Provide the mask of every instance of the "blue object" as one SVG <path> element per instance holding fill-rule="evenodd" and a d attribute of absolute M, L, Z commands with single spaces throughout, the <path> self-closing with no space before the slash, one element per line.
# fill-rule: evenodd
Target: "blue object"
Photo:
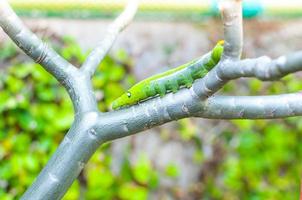
<path fill-rule="evenodd" d="M 255 17 L 259 15 L 263 12 L 263 5 L 262 5 L 260 0 L 243 0 L 243 17 L 247 18 L 251 18 Z M 218 15 L 220 13 L 218 7 L 218 0 L 212 0 L 211 6 L 211 10 L 214 14 Z"/>

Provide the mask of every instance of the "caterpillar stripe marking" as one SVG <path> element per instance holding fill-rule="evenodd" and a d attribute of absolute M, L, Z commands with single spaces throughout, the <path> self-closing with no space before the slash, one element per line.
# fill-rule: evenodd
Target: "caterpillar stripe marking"
<path fill-rule="evenodd" d="M 112 103 L 112 108 L 115 110 L 125 106 L 129 106 L 148 99 L 159 95 L 159 96 L 163 97 L 166 93 L 171 92 L 176 93 L 180 88 L 185 87 L 190 88 L 195 80 L 204 77 L 220 60 L 223 51 L 223 47 L 224 41 L 222 40 L 217 43 L 213 50 L 202 57 L 194 60 L 188 63 L 162 73 L 150 77 L 146 79 L 141 81 L 130 88 L 127 92 L 123 94 Z"/>

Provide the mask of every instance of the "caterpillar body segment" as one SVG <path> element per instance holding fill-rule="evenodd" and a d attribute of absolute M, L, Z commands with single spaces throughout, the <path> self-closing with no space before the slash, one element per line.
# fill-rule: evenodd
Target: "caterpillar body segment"
<path fill-rule="evenodd" d="M 223 52 L 223 41 L 219 41 L 212 51 L 198 59 L 196 59 L 188 63 L 162 73 L 150 77 L 136 84 L 132 87 L 125 93 L 118 98 L 112 103 L 112 107 L 114 110 L 126 106 L 132 105 L 137 103 L 159 95 L 159 96 L 163 97 L 166 93 L 171 92 L 176 93 L 180 88 L 185 87 L 190 88 L 195 80 L 204 77 L 220 60 L 221 56 Z"/>

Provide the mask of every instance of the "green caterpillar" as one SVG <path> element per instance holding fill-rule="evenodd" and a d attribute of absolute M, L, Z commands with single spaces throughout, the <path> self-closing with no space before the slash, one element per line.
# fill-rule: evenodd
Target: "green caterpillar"
<path fill-rule="evenodd" d="M 219 41 L 213 49 L 213 50 L 204 56 L 198 59 L 196 59 L 188 63 L 162 73 L 150 77 L 136 84 L 132 87 L 125 93 L 115 100 L 112 104 L 112 108 L 115 110 L 125 106 L 129 106 L 158 95 L 162 97 L 168 92 L 177 92 L 181 87 L 185 87 L 190 88 L 195 80 L 204 77 L 220 60 L 223 51 L 223 47 L 224 41 Z"/>

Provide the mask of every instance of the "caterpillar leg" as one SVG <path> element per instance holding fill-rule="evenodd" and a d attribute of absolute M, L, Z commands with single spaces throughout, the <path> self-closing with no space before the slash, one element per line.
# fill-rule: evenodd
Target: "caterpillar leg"
<path fill-rule="evenodd" d="M 192 85 L 194 80 L 193 79 L 191 76 L 187 76 L 185 80 L 184 78 L 184 83 L 185 87 L 190 88 Z"/>
<path fill-rule="evenodd" d="M 145 88 L 145 92 L 147 97 L 151 97 L 156 95 L 156 93 L 155 88 L 149 85 L 148 84 Z"/>
<path fill-rule="evenodd" d="M 166 93 L 166 89 L 164 85 L 163 84 L 155 83 L 154 86 L 156 93 L 160 95 L 162 98 Z"/>
<path fill-rule="evenodd" d="M 173 91 L 171 92 L 176 93 L 179 89 L 179 85 L 177 81 L 178 80 L 167 80 L 165 85 L 167 89 Z"/>
<path fill-rule="evenodd" d="M 185 81 L 186 79 L 184 75 L 182 74 L 180 74 L 177 80 L 178 84 L 181 86 L 185 85 Z"/>
<path fill-rule="evenodd" d="M 209 62 L 205 64 L 205 68 L 209 71 L 217 64 L 212 58 L 208 61 Z"/>
<path fill-rule="evenodd" d="M 196 79 L 204 77 L 207 73 L 208 71 L 204 68 L 202 68 L 200 69 L 194 73 L 194 79 Z"/>
<path fill-rule="evenodd" d="M 176 81 L 173 85 L 172 83 L 171 91 L 174 93 L 175 93 L 179 90 L 179 86 L 177 82 Z"/>
<path fill-rule="evenodd" d="M 189 82 L 185 84 L 185 87 L 188 88 L 192 87 L 192 84 L 194 83 L 189 83 Z"/>

